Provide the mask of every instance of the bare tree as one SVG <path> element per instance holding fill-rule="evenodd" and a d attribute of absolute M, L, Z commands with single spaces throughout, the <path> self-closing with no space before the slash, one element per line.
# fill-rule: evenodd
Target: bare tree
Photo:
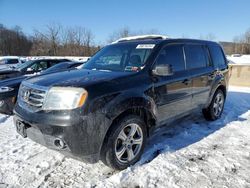
<path fill-rule="evenodd" d="M 136 31 L 132 31 L 127 27 L 125 27 L 118 30 L 119 31 L 114 31 L 109 37 L 107 41 L 109 43 L 113 42 L 119 39 L 119 38 L 130 37 L 128 36 L 138 35 L 155 34 L 159 34 L 159 31 L 157 29 L 143 30 Z"/>
<path fill-rule="evenodd" d="M 107 41 L 109 43 L 114 42 L 114 41 L 119 39 L 120 38 L 128 37 L 132 35 L 133 35 L 133 34 L 128 27 L 125 27 L 118 30 L 119 31 L 114 31 L 109 37 Z"/>
<path fill-rule="evenodd" d="M 89 29 L 82 27 L 71 27 L 66 29 L 65 28 L 62 42 L 62 46 L 63 50 L 60 52 L 65 53 L 67 53 L 71 55 L 79 55 L 90 56 L 95 50 L 92 53 L 93 43 L 93 39 L 94 37 L 92 33 Z"/>
<path fill-rule="evenodd" d="M 234 41 L 234 53 L 245 54 L 250 54 L 250 29 L 248 29 L 244 34 L 240 36 L 236 36 L 233 41 Z"/>
<path fill-rule="evenodd" d="M 9 29 L 0 24 L 0 55 L 28 55 L 32 44 L 28 37 L 24 35 L 24 34 L 19 26 L 14 27 L 13 29 Z"/>
<path fill-rule="evenodd" d="M 200 35 L 200 37 L 198 38 L 205 40 L 209 40 L 213 41 L 217 39 L 216 38 L 215 34 L 211 33 L 206 34 L 204 37 L 204 35 Z"/>

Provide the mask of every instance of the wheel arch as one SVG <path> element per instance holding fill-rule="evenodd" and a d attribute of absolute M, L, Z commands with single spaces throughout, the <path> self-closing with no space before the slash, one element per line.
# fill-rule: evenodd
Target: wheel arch
<path fill-rule="evenodd" d="M 113 127 L 115 126 L 118 121 L 129 115 L 136 115 L 142 118 L 142 119 L 145 123 L 147 132 L 147 136 L 149 136 L 149 131 L 151 127 L 155 126 L 156 122 L 156 119 L 152 112 L 151 112 L 147 109 L 145 107 L 139 106 L 133 106 L 121 112 L 113 119 L 111 124 L 106 132 L 105 136 L 102 143 L 100 150 L 100 154 L 102 155 L 104 149 L 105 144 L 103 143 L 107 142 L 108 136 Z"/>
<path fill-rule="evenodd" d="M 216 81 L 211 88 L 209 98 L 206 105 L 207 108 L 210 104 L 216 91 L 219 89 L 221 89 L 223 93 L 225 98 L 226 98 L 227 94 L 227 87 L 224 81 L 220 79 Z"/>

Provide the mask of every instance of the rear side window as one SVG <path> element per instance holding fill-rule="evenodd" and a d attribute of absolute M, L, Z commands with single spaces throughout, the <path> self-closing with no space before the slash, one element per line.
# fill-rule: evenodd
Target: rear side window
<path fill-rule="evenodd" d="M 187 69 L 193 69 L 206 67 L 208 63 L 208 59 L 207 54 L 205 50 L 204 46 L 200 45 L 185 45 L 185 55 L 186 59 Z"/>
<path fill-rule="evenodd" d="M 226 65 L 226 61 L 225 60 L 224 55 L 220 46 L 211 45 L 210 47 L 209 45 L 209 48 L 211 56 L 213 62 L 215 67 L 221 67 Z"/>
<path fill-rule="evenodd" d="M 185 70 L 185 66 L 183 53 L 183 49 L 182 45 L 169 45 L 165 47 L 164 47 L 157 58 L 156 64 L 167 64 L 171 65 L 174 72 Z"/>

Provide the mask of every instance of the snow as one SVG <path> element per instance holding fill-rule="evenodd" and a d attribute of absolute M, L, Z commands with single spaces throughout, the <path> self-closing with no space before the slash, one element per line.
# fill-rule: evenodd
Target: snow
<path fill-rule="evenodd" d="M 107 167 L 100 162 L 96 164 L 89 164 L 71 159 L 37 144 L 28 139 L 24 139 L 15 132 L 12 117 L 2 116 L 0 118 L 0 187 L 104 187 L 196 187 L 250 187 L 250 96 L 250 88 L 236 87 L 230 87 L 227 99 L 225 106 L 225 110 L 220 120 L 213 122 L 209 122 L 205 121 L 201 114 L 196 114 L 175 123 L 170 127 L 163 127 L 157 131 L 150 139 L 141 160 L 135 165 L 125 170 L 118 172 Z"/>
<path fill-rule="evenodd" d="M 126 41 L 138 39 L 154 38 L 158 38 L 165 39 L 169 38 L 169 37 L 162 35 L 157 35 L 154 34 L 150 35 L 140 35 L 127 37 L 121 38 L 111 43 L 113 44 L 117 43 L 121 41 Z"/>
<path fill-rule="evenodd" d="M 30 60 L 45 59 L 68 59 L 74 61 L 85 62 L 91 57 L 83 56 L 26 56 L 28 57 L 23 57 L 23 60 L 27 61 Z"/>
<path fill-rule="evenodd" d="M 19 59 L 19 57 L 17 56 L 0 56 L 0 60 L 11 59 Z"/>
<path fill-rule="evenodd" d="M 227 56 L 227 59 L 231 62 L 229 63 L 236 64 L 241 64 L 243 65 L 250 64 L 250 55 L 234 55 L 230 56 Z"/>

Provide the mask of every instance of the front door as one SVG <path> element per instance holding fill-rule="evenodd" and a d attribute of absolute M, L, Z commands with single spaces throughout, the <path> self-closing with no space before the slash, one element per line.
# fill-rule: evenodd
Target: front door
<path fill-rule="evenodd" d="M 156 64 L 167 64 L 171 65 L 173 70 L 174 74 L 170 76 L 156 76 L 154 86 L 155 99 L 157 107 L 157 115 L 158 123 L 161 124 L 178 116 L 186 113 L 191 109 L 192 87 L 192 83 L 189 77 L 189 73 L 185 69 L 185 65 L 183 53 L 183 44 L 172 44 L 164 47 L 161 51 L 156 60 Z"/>

